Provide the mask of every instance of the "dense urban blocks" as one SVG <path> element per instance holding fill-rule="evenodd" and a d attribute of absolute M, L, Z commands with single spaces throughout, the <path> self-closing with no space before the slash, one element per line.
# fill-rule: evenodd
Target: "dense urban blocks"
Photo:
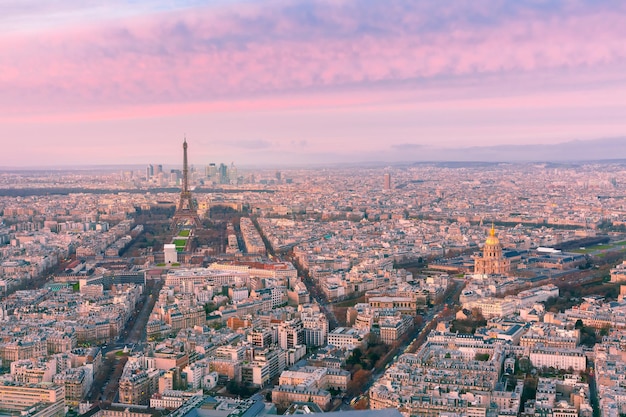
<path fill-rule="evenodd" d="M 241 173 L 238 183 L 216 184 L 201 170 L 186 168 L 201 225 L 178 222 L 173 230 L 171 218 L 182 195 L 176 191 L 96 193 L 87 189 L 81 194 L 14 197 L 0 197 L 3 224 L 0 228 L 0 288 L 4 294 L 0 311 L 0 357 L 14 384 L 51 383 L 64 388 L 64 404 L 80 408 L 82 399 L 111 399 L 169 410 L 197 406 L 206 394 L 259 395 L 245 400 L 217 400 L 222 406 L 255 411 L 259 400 L 273 400 L 278 408 L 309 409 L 392 406 L 408 414 L 464 413 L 471 415 L 551 413 L 586 416 L 593 405 L 609 411 L 619 391 L 610 382 L 620 373 L 626 311 L 621 286 L 624 235 L 621 228 L 624 171 L 618 165 L 548 168 L 534 165 L 428 166 L 281 171 Z M 101 349 L 104 366 L 75 349 Z M 211 230 L 219 243 L 205 246 L 197 237 Z M 128 175 L 116 175 L 112 184 L 130 184 Z M 588 367 L 589 348 L 595 353 L 594 372 Z M 151 187 L 152 181 L 137 180 L 137 187 Z M 210 182 L 211 193 L 203 192 L 204 181 Z M 599 390 L 594 394 L 590 379 L 594 378 Z M 385 172 L 393 182 L 385 187 Z M 576 242 L 590 242 L 583 250 Z M 587 193 L 591 183 L 597 193 Z"/>

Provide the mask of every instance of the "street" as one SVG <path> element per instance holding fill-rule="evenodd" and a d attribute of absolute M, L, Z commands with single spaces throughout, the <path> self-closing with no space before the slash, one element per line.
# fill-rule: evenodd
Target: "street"
<path fill-rule="evenodd" d="M 148 281 L 136 308 L 116 341 L 101 345 L 102 355 L 102 366 L 95 376 L 91 389 L 87 397 L 91 402 L 104 401 L 114 401 L 118 394 L 118 384 L 127 357 L 116 355 L 116 352 L 128 347 L 136 351 L 141 351 L 146 340 L 146 325 L 162 286 L 162 281 Z"/>

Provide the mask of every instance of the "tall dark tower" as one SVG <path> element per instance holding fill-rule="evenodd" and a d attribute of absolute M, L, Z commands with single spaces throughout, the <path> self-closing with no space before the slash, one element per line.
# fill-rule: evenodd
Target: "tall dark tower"
<path fill-rule="evenodd" d="M 182 205 L 183 197 L 191 196 L 189 192 L 188 183 L 188 164 L 187 151 L 188 145 L 186 141 L 186 136 L 183 143 L 183 186 L 181 194 L 181 201 L 179 207 Z M 191 207 L 191 204 L 188 205 Z M 191 200 L 188 201 L 191 202 Z"/>
<path fill-rule="evenodd" d="M 383 189 L 386 190 L 391 190 L 391 174 L 389 173 L 385 173 L 384 176 L 384 180 Z"/>
<path fill-rule="evenodd" d="M 197 214 L 197 208 L 191 194 L 189 189 L 188 170 L 188 164 L 187 151 L 188 145 L 185 137 L 183 144 L 183 182 L 179 202 L 173 218 L 173 226 L 188 225 L 192 225 L 196 226 L 201 223 Z"/>

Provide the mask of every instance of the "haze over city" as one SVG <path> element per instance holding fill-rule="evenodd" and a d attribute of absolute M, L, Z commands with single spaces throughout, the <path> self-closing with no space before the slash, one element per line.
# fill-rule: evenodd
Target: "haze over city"
<path fill-rule="evenodd" d="M 0 135 L 5 150 L 0 157 L 0 166 L 15 167 L 158 163 L 179 164 L 178 145 L 185 134 L 193 150 L 189 162 L 232 161 L 242 165 L 439 160 L 559 160 L 624 158 L 626 130 L 626 6 L 620 1 L 496 1 L 444 2 L 397 0 L 387 1 L 179 1 L 41 1 L 7 0 L 0 5 Z"/>
<path fill-rule="evenodd" d="M 626 3 L 614 0 L 109 0 L 0 0 L 0 417 L 277 417 L 315 414 L 336 417 L 626 417 L 626 37 Z"/>

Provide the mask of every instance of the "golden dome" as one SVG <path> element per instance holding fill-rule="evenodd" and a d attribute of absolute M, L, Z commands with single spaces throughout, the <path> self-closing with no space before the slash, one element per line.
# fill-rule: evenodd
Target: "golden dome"
<path fill-rule="evenodd" d="M 495 235 L 495 228 L 493 224 L 491 230 L 490 228 L 489 236 L 486 240 L 485 245 L 494 246 L 500 245 L 499 244 L 499 240 Z"/>

